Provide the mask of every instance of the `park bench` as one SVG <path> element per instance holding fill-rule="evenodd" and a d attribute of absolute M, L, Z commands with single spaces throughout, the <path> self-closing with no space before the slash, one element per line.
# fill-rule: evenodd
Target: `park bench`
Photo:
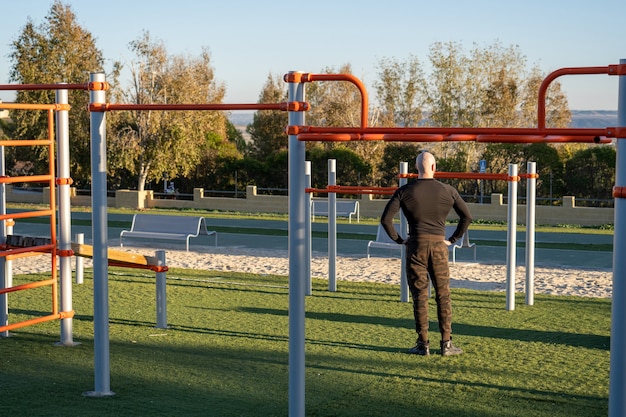
<path fill-rule="evenodd" d="M 356 200 L 336 200 L 336 217 L 347 217 L 351 224 L 352 216 L 355 215 L 358 223 L 360 221 L 359 208 L 359 202 Z M 327 199 L 316 199 L 312 201 L 312 207 L 311 212 L 313 221 L 315 220 L 315 216 L 324 216 L 328 217 L 329 213 L 329 204 Z"/>
<path fill-rule="evenodd" d="M 380 223 L 378 226 L 376 240 L 374 241 L 369 241 L 367 247 L 367 258 L 370 259 L 370 249 L 374 248 L 394 250 L 401 250 L 402 246 L 391 240 Z M 456 250 L 463 248 L 472 248 L 474 252 L 474 261 L 476 261 L 476 246 L 474 243 L 470 243 L 469 238 L 469 231 L 467 231 L 460 240 L 449 246 L 449 250 L 451 251 L 453 265 L 456 261 Z M 447 239 L 456 229 L 456 225 L 446 226 L 445 235 Z M 400 235 L 407 235 L 399 233 L 399 225 L 395 224 L 394 226 Z"/>
<path fill-rule="evenodd" d="M 182 240 L 186 242 L 186 250 L 189 251 L 189 241 L 191 237 L 198 237 L 200 234 L 215 237 L 215 246 L 217 246 L 217 231 L 208 231 L 204 217 L 175 216 L 169 215 L 134 214 L 132 224 L 130 230 L 123 230 L 120 234 L 120 246 L 123 247 L 123 238 L 153 239 L 176 240 Z"/>
<path fill-rule="evenodd" d="M 381 224 L 379 224 L 375 241 L 369 241 L 367 247 L 367 258 L 370 259 L 370 249 L 373 248 L 393 250 L 397 250 L 400 251 L 403 246 L 393 241 L 392 241 L 384 229 Z M 407 233 L 401 234 L 400 231 L 400 224 L 393 224 L 398 234 L 403 236 Z"/>
<path fill-rule="evenodd" d="M 476 243 L 470 243 L 469 236 L 469 230 L 467 230 L 465 234 L 461 238 L 448 247 L 452 252 L 452 263 L 454 264 L 456 260 L 456 253 L 455 253 L 457 249 L 473 249 L 473 258 L 476 262 Z M 450 237 L 456 229 L 456 225 L 447 225 L 445 234 L 446 238 Z"/>

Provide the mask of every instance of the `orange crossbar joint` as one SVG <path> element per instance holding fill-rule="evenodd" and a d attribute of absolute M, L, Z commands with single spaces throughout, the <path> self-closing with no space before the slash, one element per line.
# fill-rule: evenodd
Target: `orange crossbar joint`
<path fill-rule="evenodd" d="M 72 185 L 73 183 L 73 179 L 71 178 L 56 178 L 55 182 L 57 186 L 58 185 Z"/>
<path fill-rule="evenodd" d="M 616 198 L 626 198 L 626 187 L 622 186 L 614 186 L 612 192 L 613 197 Z"/>

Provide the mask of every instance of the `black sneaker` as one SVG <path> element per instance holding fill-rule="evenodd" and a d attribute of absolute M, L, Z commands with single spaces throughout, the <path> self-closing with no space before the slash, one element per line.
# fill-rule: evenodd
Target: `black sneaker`
<path fill-rule="evenodd" d="M 417 340 L 416 345 L 408 350 L 408 353 L 417 355 L 426 356 L 430 355 L 429 344 L 429 342 L 425 342 Z"/>
<path fill-rule="evenodd" d="M 442 341 L 441 344 L 441 354 L 442 356 L 446 356 L 459 355 L 463 353 L 463 350 L 453 345 L 451 340 L 447 340 L 449 341 Z"/>

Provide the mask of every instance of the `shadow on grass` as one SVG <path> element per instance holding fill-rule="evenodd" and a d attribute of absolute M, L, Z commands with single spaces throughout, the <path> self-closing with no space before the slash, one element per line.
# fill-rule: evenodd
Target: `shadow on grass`
<path fill-rule="evenodd" d="M 537 342 L 607 350 L 609 349 L 609 336 L 596 335 L 526 329 L 484 326 L 461 323 L 454 323 L 453 328 L 455 334 L 488 338 L 512 340 L 526 342 Z M 407 319 L 388 318 L 379 316 L 356 315 L 341 313 L 307 312 L 306 315 L 308 319 L 349 323 L 355 323 L 412 329 L 414 325 L 413 320 Z M 281 316 L 287 316 L 287 310 L 246 307 L 237 309 L 243 312 L 258 314 L 267 314 Z M 430 321 L 430 328 L 436 328 L 437 324 Z"/>

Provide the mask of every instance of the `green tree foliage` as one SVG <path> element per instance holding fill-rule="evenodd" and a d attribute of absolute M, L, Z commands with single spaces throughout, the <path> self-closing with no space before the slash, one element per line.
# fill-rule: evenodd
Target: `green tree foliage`
<path fill-rule="evenodd" d="M 12 42 L 10 81 L 21 84 L 85 83 L 89 82 L 89 72 L 103 72 L 103 59 L 101 51 L 97 49 L 93 36 L 79 25 L 71 7 L 57 0 L 53 4 L 43 23 L 38 25 L 29 20 L 16 39 Z M 80 187 L 90 183 L 90 155 L 89 114 L 85 110 L 89 101 L 88 91 L 74 90 L 68 93 L 72 109 L 69 113 L 70 163 L 70 171 L 76 186 Z M 10 115 L 15 122 L 15 139 L 31 139 L 47 137 L 47 113 L 42 111 L 16 111 Z M 47 166 L 47 149 L 43 148 L 21 148 L 8 150 L 9 170 L 15 165 L 24 166 L 32 163 L 38 173 Z M 22 103 L 55 103 L 55 91 L 19 91 L 15 102 Z M 119 64 L 114 63 L 110 82 L 115 83 L 119 70 Z"/>
<path fill-rule="evenodd" d="M 337 161 L 336 168 L 337 184 L 342 185 L 372 185 L 366 181 L 372 170 L 371 164 L 363 159 L 352 150 L 344 146 L 337 146 L 331 149 L 324 149 L 320 147 L 311 148 L 307 153 L 307 159 L 311 161 L 311 180 L 313 188 L 326 188 L 328 181 L 328 159 L 334 159 Z"/>
<path fill-rule="evenodd" d="M 418 126 L 422 119 L 426 98 L 426 79 L 420 62 L 415 56 L 410 56 L 406 61 L 400 61 L 395 58 L 385 58 L 378 61 L 378 78 L 374 84 L 377 99 L 380 104 L 380 108 L 376 123 L 377 125 L 391 127 L 395 126 L 410 127 Z"/>
<path fill-rule="evenodd" d="M 143 190 L 146 181 L 157 180 L 165 173 L 169 178 L 184 177 L 193 173 L 201 162 L 209 170 L 219 156 L 221 146 L 237 147 L 226 140 L 226 116 L 220 111 L 186 111 L 172 110 L 166 111 L 139 110 L 125 112 L 115 116 L 114 133 L 109 151 L 111 169 L 121 168 L 137 174 L 137 189 Z M 132 84 L 124 93 L 125 100 L 137 104 L 190 104 L 221 103 L 225 94 L 225 87 L 216 81 L 210 61 L 210 55 L 205 48 L 198 57 L 168 54 L 162 42 L 153 40 L 147 31 L 140 38 L 130 44 L 131 49 L 137 56 L 130 69 L 133 77 Z"/>
<path fill-rule="evenodd" d="M 316 126 L 357 127 L 361 125 L 362 98 L 358 88 L 348 81 L 328 81 L 307 83 L 306 98 L 311 105 L 311 110 L 306 113 L 306 124 Z M 368 179 L 361 177 L 361 181 L 376 182 L 379 175 L 376 169 L 386 143 L 379 141 L 364 143 L 356 141 L 346 143 L 331 142 L 315 143 L 307 143 L 308 148 L 320 147 L 326 149 L 331 149 L 337 147 L 347 148 L 351 150 L 362 159 L 369 162 L 373 168 Z M 320 73 L 327 74 L 352 74 L 352 68 L 350 64 L 345 64 L 337 69 L 330 67 L 324 68 Z"/>
<path fill-rule="evenodd" d="M 565 164 L 565 195 L 573 195 L 578 199 L 612 199 L 612 190 L 615 183 L 615 174 L 616 152 L 615 148 L 611 146 L 593 146 L 578 152 Z"/>
<path fill-rule="evenodd" d="M 389 143 L 385 148 L 384 154 L 379 167 L 379 171 L 384 174 L 381 177 L 380 186 L 387 187 L 391 187 L 398 186 L 399 182 L 400 162 L 408 162 L 408 173 L 415 172 L 415 158 L 421 151 L 427 149 L 421 144 Z"/>
<path fill-rule="evenodd" d="M 520 106 L 520 127 L 537 127 L 538 123 L 537 117 L 538 111 L 538 98 L 539 88 L 543 80 L 547 74 L 542 74 L 538 67 L 533 67 L 526 79 L 522 94 L 522 100 Z M 546 112 L 546 127 L 567 127 L 571 122 L 571 112 L 569 109 L 566 95 L 562 92 L 560 83 L 552 82 L 547 90 L 545 106 Z"/>
<path fill-rule="evenodd" d="M 245 140 L 242 132 L 238 130 L 234 124 L 228 120 L 226 120 L 226 133 L 228 141 L 234 144 L 239 152 L 243 155 L 247 152 L 248 146 Z"/>
<path fill-rule="evenodd" d="M 356 127 L 360 126 L 361 120 L 361 96 L 358 90 L 352 83 L 345 81 L 317 81 L 306 84 L 306 99 L 311 105 L 311 110 L 306 112 L 306 124 L 314 126 L 331 126 Z M 320 72 L 323 74 L 352 74 L 352 69 L 350 64 L 345 64 L 337 69 L 330 67 L 325 68 Z"/>
<path fill-rule="evenodd" d="M 564 181 L 563 176 L 563 162 L 557 150 L 552 145 L 539 143 L 535 144 L 502 144 L 495 143 L 487 145 L 483 158 L 487 161 L 487 172 L 508 174 L 509 164 L 517 164 L 519 173 L 526 172 L 528 162 L 536 162 L 538 178 L 536 183 L 538 195 L 548 196 L 553 195 L 562 195 Z M 508 184 L 503 181 L 490 181 L 485 181 L 484 190 L 485 194 L 496 193 L 507 194 Z M 521 181 L 518 188 L 521 193 L 525 192 L 526 181 Z"/>
<path fill-rule="evenodd" d="M 271 155 L 280 151 L 287 150 L 288 146 L 287 135 L 285 131 L 288 123 L 288 116 L 286 112 L 282 111 L 264 111 L 257 111 L 253 117 L 253 122 L 247 126 L 246 130 L 250 135 L 251 139 L 250 150 L 250 155 L 260 160 L 265 160 Z M 259 97 L 258 103 L 279 103 L 287 100 L 287 93 L 285 84 L 280 77 L 269 74 Z"/>

